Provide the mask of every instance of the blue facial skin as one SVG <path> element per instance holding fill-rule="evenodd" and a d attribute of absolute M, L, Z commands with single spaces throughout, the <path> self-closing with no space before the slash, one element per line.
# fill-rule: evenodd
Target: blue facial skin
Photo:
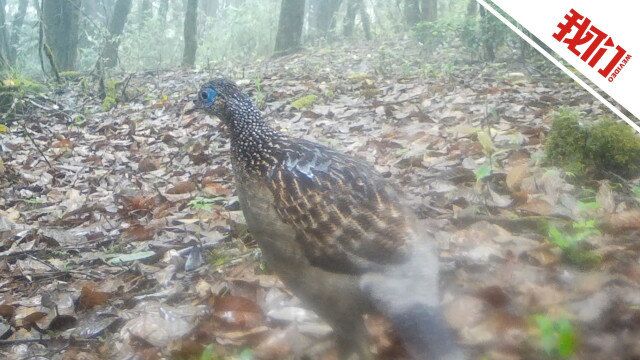
<path fill-rule="evenodd" d="M 218 94 L 216 90 L 212 88 L 206 88 L 201 92 L 199 96 L 201 101 L 204 106 L 209 107 L 212 105 L 216 98 Z"/>

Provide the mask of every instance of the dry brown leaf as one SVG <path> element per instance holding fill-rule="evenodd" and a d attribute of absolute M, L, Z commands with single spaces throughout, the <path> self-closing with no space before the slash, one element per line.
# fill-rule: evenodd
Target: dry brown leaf
<path fill-rule="evenodd" d="M 11 305 L 4 304 L 0 304 L 0 317 L 3 317 L 8 320 L 12 318 L 15 314 L 15 307 Z"/>
<path fill-rule="evenodd" d="M 602 224 L 601 225 L 604 230 L 611 233 L 618 233 L 640 229 L 640 209 L 633 209 L 606 216 Z"/>
<path fill-rule="evenodd" d="M 141 172 L 149 172 L 157 170 L 160 166 L 160 164 L 158 160 L 148 157 L 141 160 L 138 165 L 138 170 Z"/>
<path fill-rule="evenodd" d="M 190 181 L 181 181 L 176 184 L 165 192 L 168 194 L 184 194 L 192 192 L 197 190 L 196 184 L 194 182 Z"/>
<path fill-rule="evenodd" d="M 92 308 L 106 304 L 112 294 L 109 293 L 98 291 L 91 285 L 86 285 L 82 287 L 82 288 L 80 297 L 78 301 L 79 305 L 79 309 L 83 310 L 87 310 Z"/>
<path fill-rule="evenodd" d="M 511 192 L 516 192 L 520 191 L 520 186 L 523 180 L 527 177 L 529 173 L 529 169 L 526 163 L 521 163 L 511 168 L 507 171 L 506 182 L 507 186 Z"/>
<path fill-rule="evenodd" d="M 609 181 L 605 180 L 600 182 L 600 185 L 596 196 L 596 200 L 599 205 L 604 212 L 610 214 L 614 212 L 616 207 L 613 192 L 609 183 Z"/>
<path fill-rule="evenodd" d="M 231 190 L 220 183 L 218 182 L 209 181 L 205 181 L 204 184 L 204 189 L 203 187 L 204 192 L 210 195 L 224 196 L 228 196 L 231 195 Z"/>
<path fill-rule="evenodd" d="M 147 227 L 139 224 L 135 224 L 123 230 L 123 237 L 128 241 L 143 241 L 152 240 L 156 233 L 157 229 L 151 226 Z"/>
<path fill-rule="evenodd" d="M 518 209 L 526 212 L 544 216 L 550 216 L 553 212 L 553 206 L 546 201 L 542 199 L 530 199 L 528 202 L 518 207 Z"/>
<path fill-rule="evenodd" d="M 27 329 L 31 329 L 36 323 L 42 319 L 46 316 L 47 316 L 47 313 L 39 311 L 34 311 L 36 312 L 31 313 L 20 320 L 20 325 L 23 327 Z"/>
<path fill-rule="evenodd" d="M 505 307 L 510 301 L 509 297 L 502 287 L 495 285 L 481 288 L 477 292 L 477 296 L 482 299 L 490 305 L 496 308 Z"/>
<path fill-rule="evenodd" d="M 53 143 L 52 143 L 51 147 L 56 148 L 70 148 L 74 145 L 72 143 L 69 139 L 63 138 Z"/>
<path fill-rule="evenodd" d="M 216 298 L 214 306 L 214 315 L 217 319 L 221 320 L 226 324 L 232 327 L 245 328 L 250 328 L 255 327 L 261 324 L 263 319 L 262 311 L 260 308 L 254 301 L 244 297 L 236 296 L 225 296 Z"/>

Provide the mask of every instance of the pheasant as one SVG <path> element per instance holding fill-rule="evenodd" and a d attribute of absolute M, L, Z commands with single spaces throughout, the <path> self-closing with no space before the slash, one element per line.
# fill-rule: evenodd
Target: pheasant
<path fill-rule="evenodd" d="M 228 130 L 231 146 L 231 160 L 241 207 L 251 234 L 257 240 L 267 264 L 302 301 L 328 322 L 335 332 L 341 359 L 348 359 L 355 355 L 360 359 L 374 359 L 363 319 L 364 314 L 381 314 L 389 320 L 407 352 L 413 359 L 464 359 L 464 354 L 456 344 L 454 336 L 443 317 L 439 303 L 438 278 L 438 261 L 434 241 L 412 212 L 403 206 L 398 190 L 365 162 L 313 142 L 289 137 L 269 126 L 249 97 L 230 80 L 219 78 L 202 85 L 194 106 L 220 119 Z"/>

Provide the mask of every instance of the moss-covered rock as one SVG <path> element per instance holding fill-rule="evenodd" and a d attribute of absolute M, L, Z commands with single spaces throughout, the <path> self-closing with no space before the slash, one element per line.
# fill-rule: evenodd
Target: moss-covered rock
<path fill-rule="evenodd" d="M 42 92 L 47 89 L 44 85 L 22 76 L 18 75 L 9 75 L 0 82 L 0 113 L 8 115 L 0 117 L 0 123 L 3 122 L 8 123 L 13 120 L 12 118 L 12 114 L 7 114 L 13 105 L 15 99 L 19 100 L 28 94 L 34 94 Z M 21 101 L 17 101 L 14 111 L 20 111 L 23 105 Z"/>
<path fill-rule="evenodd" d="M 300 110 L 311 107 L 314 103 L 315 104 L 318 99 L 318 95 L 310 94 L 312 95 L 307 95 L 299 98 L 291 103 L 291 107 Z"/>
<path fill-rule="evenodd" d="M 105 86 L 105 97 L 102 102 L 102 108 L 104 111 L 108 111 L 116 106 L 118 102 L 117 90 L 119 82 L 115 80 L 107 80 Z"/>
<path fill-rule="evenodd" d="M 547 160 L 550 164 L 564 167 L 568 171 L 578 175 L 590 175 L 598 177 L 605 177 L 610 173 L 630 177 L 640 174 L 640 137 L 634 130 L 624 123 L 620 123 L 608 118 L 601 119 L 592 126 L 582 126 L 579 121 L 581 114 L 577 111 L 565 108 L 558 111 L 554 116 L 552 126 L 545 144 L 545 149 Z"/>
<path fill-rule="evenodd" d="M 567 108 L 563 108 L 554 114 L 553 122 L 545 144 L 545 149 L 547 160 L 553 165 L 561 166 L 573 173 L 581 174 L 584 172 L 586 163 L 585 153 L 588 130 L 579 124 L 580 113 L 574 110 Z"/>
<path fill-rule="evenodd" d="M 589 129 L 589 135 L 586 144 L 586 151 L 594 165 L 598 170 L 615 173 L 623 176 L 627 176 L 631 177 L 640 174 L 640 137 L 631 127 L 626 124 L 617 122 L 611 119 L 603 119 Z"/>

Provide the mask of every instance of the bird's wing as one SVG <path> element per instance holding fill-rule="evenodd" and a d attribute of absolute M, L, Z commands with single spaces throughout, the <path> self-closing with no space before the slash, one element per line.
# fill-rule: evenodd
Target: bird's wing
<path fill-rule="evenodd" d="M 408 221 L 395 192 L 389 185 L 371 166 L 318 144 L 301 140 L 293 140 L 283 145 L 281 163 L 269 173 L 270 187 L 275 199 L 275 208 L 283 221 L 295 227 L 298 237 L 311 263 L 328 271 L 343 273 L 359 273 L 368 271 L 377 266 L 383 266 L 397 262 L 405 255 Z"/>

